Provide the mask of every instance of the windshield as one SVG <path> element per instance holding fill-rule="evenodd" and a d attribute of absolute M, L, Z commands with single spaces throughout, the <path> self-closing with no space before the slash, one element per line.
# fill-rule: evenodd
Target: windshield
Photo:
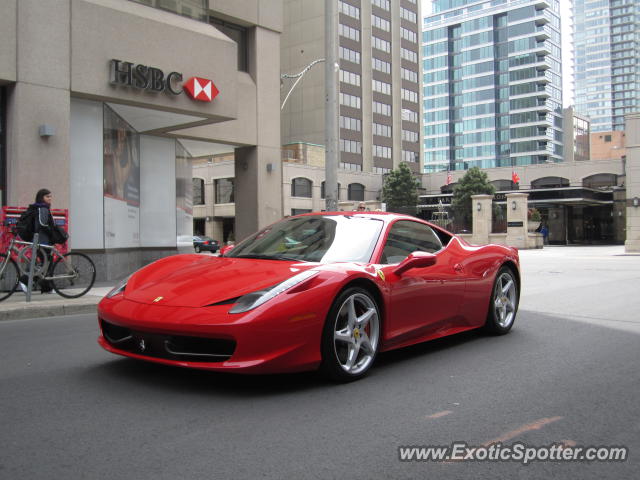
<path fill-rule="evenodd" d="M 260 231 L 242 242 L 232 250 L 225 254 L 226 257 L 245 258 L 257 258 L 328 263 L 341 262 L 368 262 L 370 258 L 384 224 L 382 220 L 363 216 L 336 215 L 326 216 L 317 215 L 285 219 Z"/>

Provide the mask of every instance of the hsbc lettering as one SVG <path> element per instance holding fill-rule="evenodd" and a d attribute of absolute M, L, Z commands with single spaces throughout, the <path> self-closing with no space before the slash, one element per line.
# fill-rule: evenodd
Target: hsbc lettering
<path fill-rule="evenodd" d="M 211 80 L 194 77 L 187 80 L 182 88 L 183 75 L 178 72 L 171 72 L 166 75 L 160 69 L 130 62 L 124 62 L 113 58 L 110 62 L 110 84 L 119 85 L 157 92 L 166 92 L 175 95 L 179 95 L 185 92 L 192 98 L 199 101 L 210 102 L 219 92 Z"/>

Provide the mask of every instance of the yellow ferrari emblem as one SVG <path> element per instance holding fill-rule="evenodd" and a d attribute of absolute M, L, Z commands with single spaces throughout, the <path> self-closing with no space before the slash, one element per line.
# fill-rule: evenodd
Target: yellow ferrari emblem
<path fill-rule="evenodd" d="M 383 271 L 381 270 L 377 270 L 377 274 L 382 281 L 385 281 L 385 275 Z"/>
<path fill-rule="evenodd" d="M 165 297 L 162 296 L 160 296 L 156 298 L 153 301 L 153 303 L 156 303 L 160 301 Z"/>
<path fill-rule="evenodd" d="M 359 329 L 355 328 L 357 329 L 354 329 L 354 336 L 357 340 L 360 336 L 360 334 Z"/>

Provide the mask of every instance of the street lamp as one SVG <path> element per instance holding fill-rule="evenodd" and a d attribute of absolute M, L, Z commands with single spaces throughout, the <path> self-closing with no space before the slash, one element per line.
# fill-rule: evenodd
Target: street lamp
<path fill-rule="evenodd" d="M 297 74 L 282 74 L 280 79 L 291 79 L 296 78 L 296 80 L 293 84 L 289 90 L 282 103 L 281 107 L 281 111 L 282 111 L 288 99 L 292 92 L 303 77 L 314 65 L 324 62 L 326 60 L 323 58 L 321 59 L 317 59 L 313 61 L 308 65 L 300 72 Z"/>

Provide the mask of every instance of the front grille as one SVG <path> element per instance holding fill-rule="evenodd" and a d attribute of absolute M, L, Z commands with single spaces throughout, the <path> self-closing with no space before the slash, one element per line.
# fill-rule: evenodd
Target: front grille
<path fill-rule="evenodd" d="M 107 342 L 115 348 L 145 356 L 179 361 L 202 362 L 222 362 L 228 360 L 235 350 L 236 342 L 232 340 L 213 338 L 162 334 L 138 331 L 115 325 L 101 319 L 100 323 L 103 335 Z"/>

